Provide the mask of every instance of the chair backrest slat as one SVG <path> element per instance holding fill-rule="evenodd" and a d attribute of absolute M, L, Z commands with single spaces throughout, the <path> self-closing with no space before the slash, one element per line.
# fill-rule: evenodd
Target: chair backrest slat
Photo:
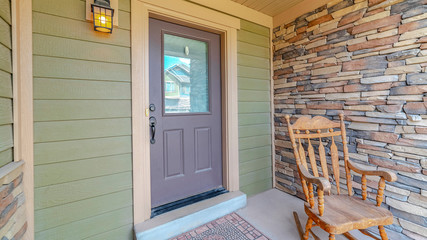
<path fill-rule="evenodd" d="M 308 153 L 310 161 L 311 166 L 313 173 L 314 176 L 317 177 L 319 176 L 317 166 L 316 159 L 313 146 L 312 145 L 310 139 L 308 139 Z"/>
<path fill-rule="evenodd" d="M 306 158 L 305 151 L 301 142 L 301 139 L 299 139 L 299 154 L 300 160 L 303 166 L 308 170 L 308 168 Z"/>
<path fill-rule="evenodd" d="M 328 179 L 329 179 L 329 176 L 328 171 L 326 158 L 324 146 L 323 146 L 321 138 L 319 138 L 319 156 L 321 164 L 321 165 L 323 176 L 324 177 Z M 321 131 L 319 130 L 318 130 L 319 132 Z"/>

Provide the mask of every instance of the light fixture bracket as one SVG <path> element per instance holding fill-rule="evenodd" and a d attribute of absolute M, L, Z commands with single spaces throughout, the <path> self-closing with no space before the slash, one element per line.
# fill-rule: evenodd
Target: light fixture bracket
<path fill-rule="evenodd" d="M 113 10 L 115 9 L 111 8 L 110 1 L 111 0 L 95 0 L 93 4 L 92 5 L 92 13 L 93 11 L 93 6 L 98 6 L 103 8 L 107 8 Z"/>

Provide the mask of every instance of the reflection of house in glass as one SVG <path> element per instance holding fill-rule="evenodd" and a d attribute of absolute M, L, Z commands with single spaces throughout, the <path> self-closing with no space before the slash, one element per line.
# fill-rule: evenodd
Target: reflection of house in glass
<path fill-rule="evenodd" d="M 190 112 L 190 94 L 191 90 L 190 73 L 190 66 L 185 64 L 175 64 L 165 70 L 164 79 L 165 87 L 164 85 L 165 97 L 165 112 Z"/>

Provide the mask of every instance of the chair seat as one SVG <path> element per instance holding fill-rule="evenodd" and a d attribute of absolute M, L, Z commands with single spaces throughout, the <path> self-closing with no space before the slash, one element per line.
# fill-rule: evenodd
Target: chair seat
<path fill-rule="evenodd" d="M 323 216 L 319 216 L 317 201 L 317 196 L 315 199 L 315 207 L 312 209 L 306 201 L 305 206 L 305 211 L 309 217 L 313 219 L 321 228 L 330 233 L 335 234 L 341 234 L 356 229 L 365 229 L 373 226 L 384 225 L 389 225 L 393 223 L 393 216 L 391 212 L 384 208 L 378 207 L 372 202 L 368 200 L 362 200 L 361 198 L 345 195 L 331 195 L 324 197 L 324 212 Z"/>

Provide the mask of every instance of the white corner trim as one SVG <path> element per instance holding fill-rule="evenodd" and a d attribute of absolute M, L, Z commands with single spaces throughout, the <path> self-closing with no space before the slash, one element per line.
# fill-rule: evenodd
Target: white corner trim
<path fill-rule="evenodd" d="M 12 0 L 12 46 L 13 68 L 13 97 L 14 119 L 14 161 L 25 162 L 23 166 L 23 181 L 27 222 L 27 230 L 24 239 L 29 240 L 34 240 L 34 167 L 33 112 L 33 76 L 32 21 L 32 1 Z"/>

